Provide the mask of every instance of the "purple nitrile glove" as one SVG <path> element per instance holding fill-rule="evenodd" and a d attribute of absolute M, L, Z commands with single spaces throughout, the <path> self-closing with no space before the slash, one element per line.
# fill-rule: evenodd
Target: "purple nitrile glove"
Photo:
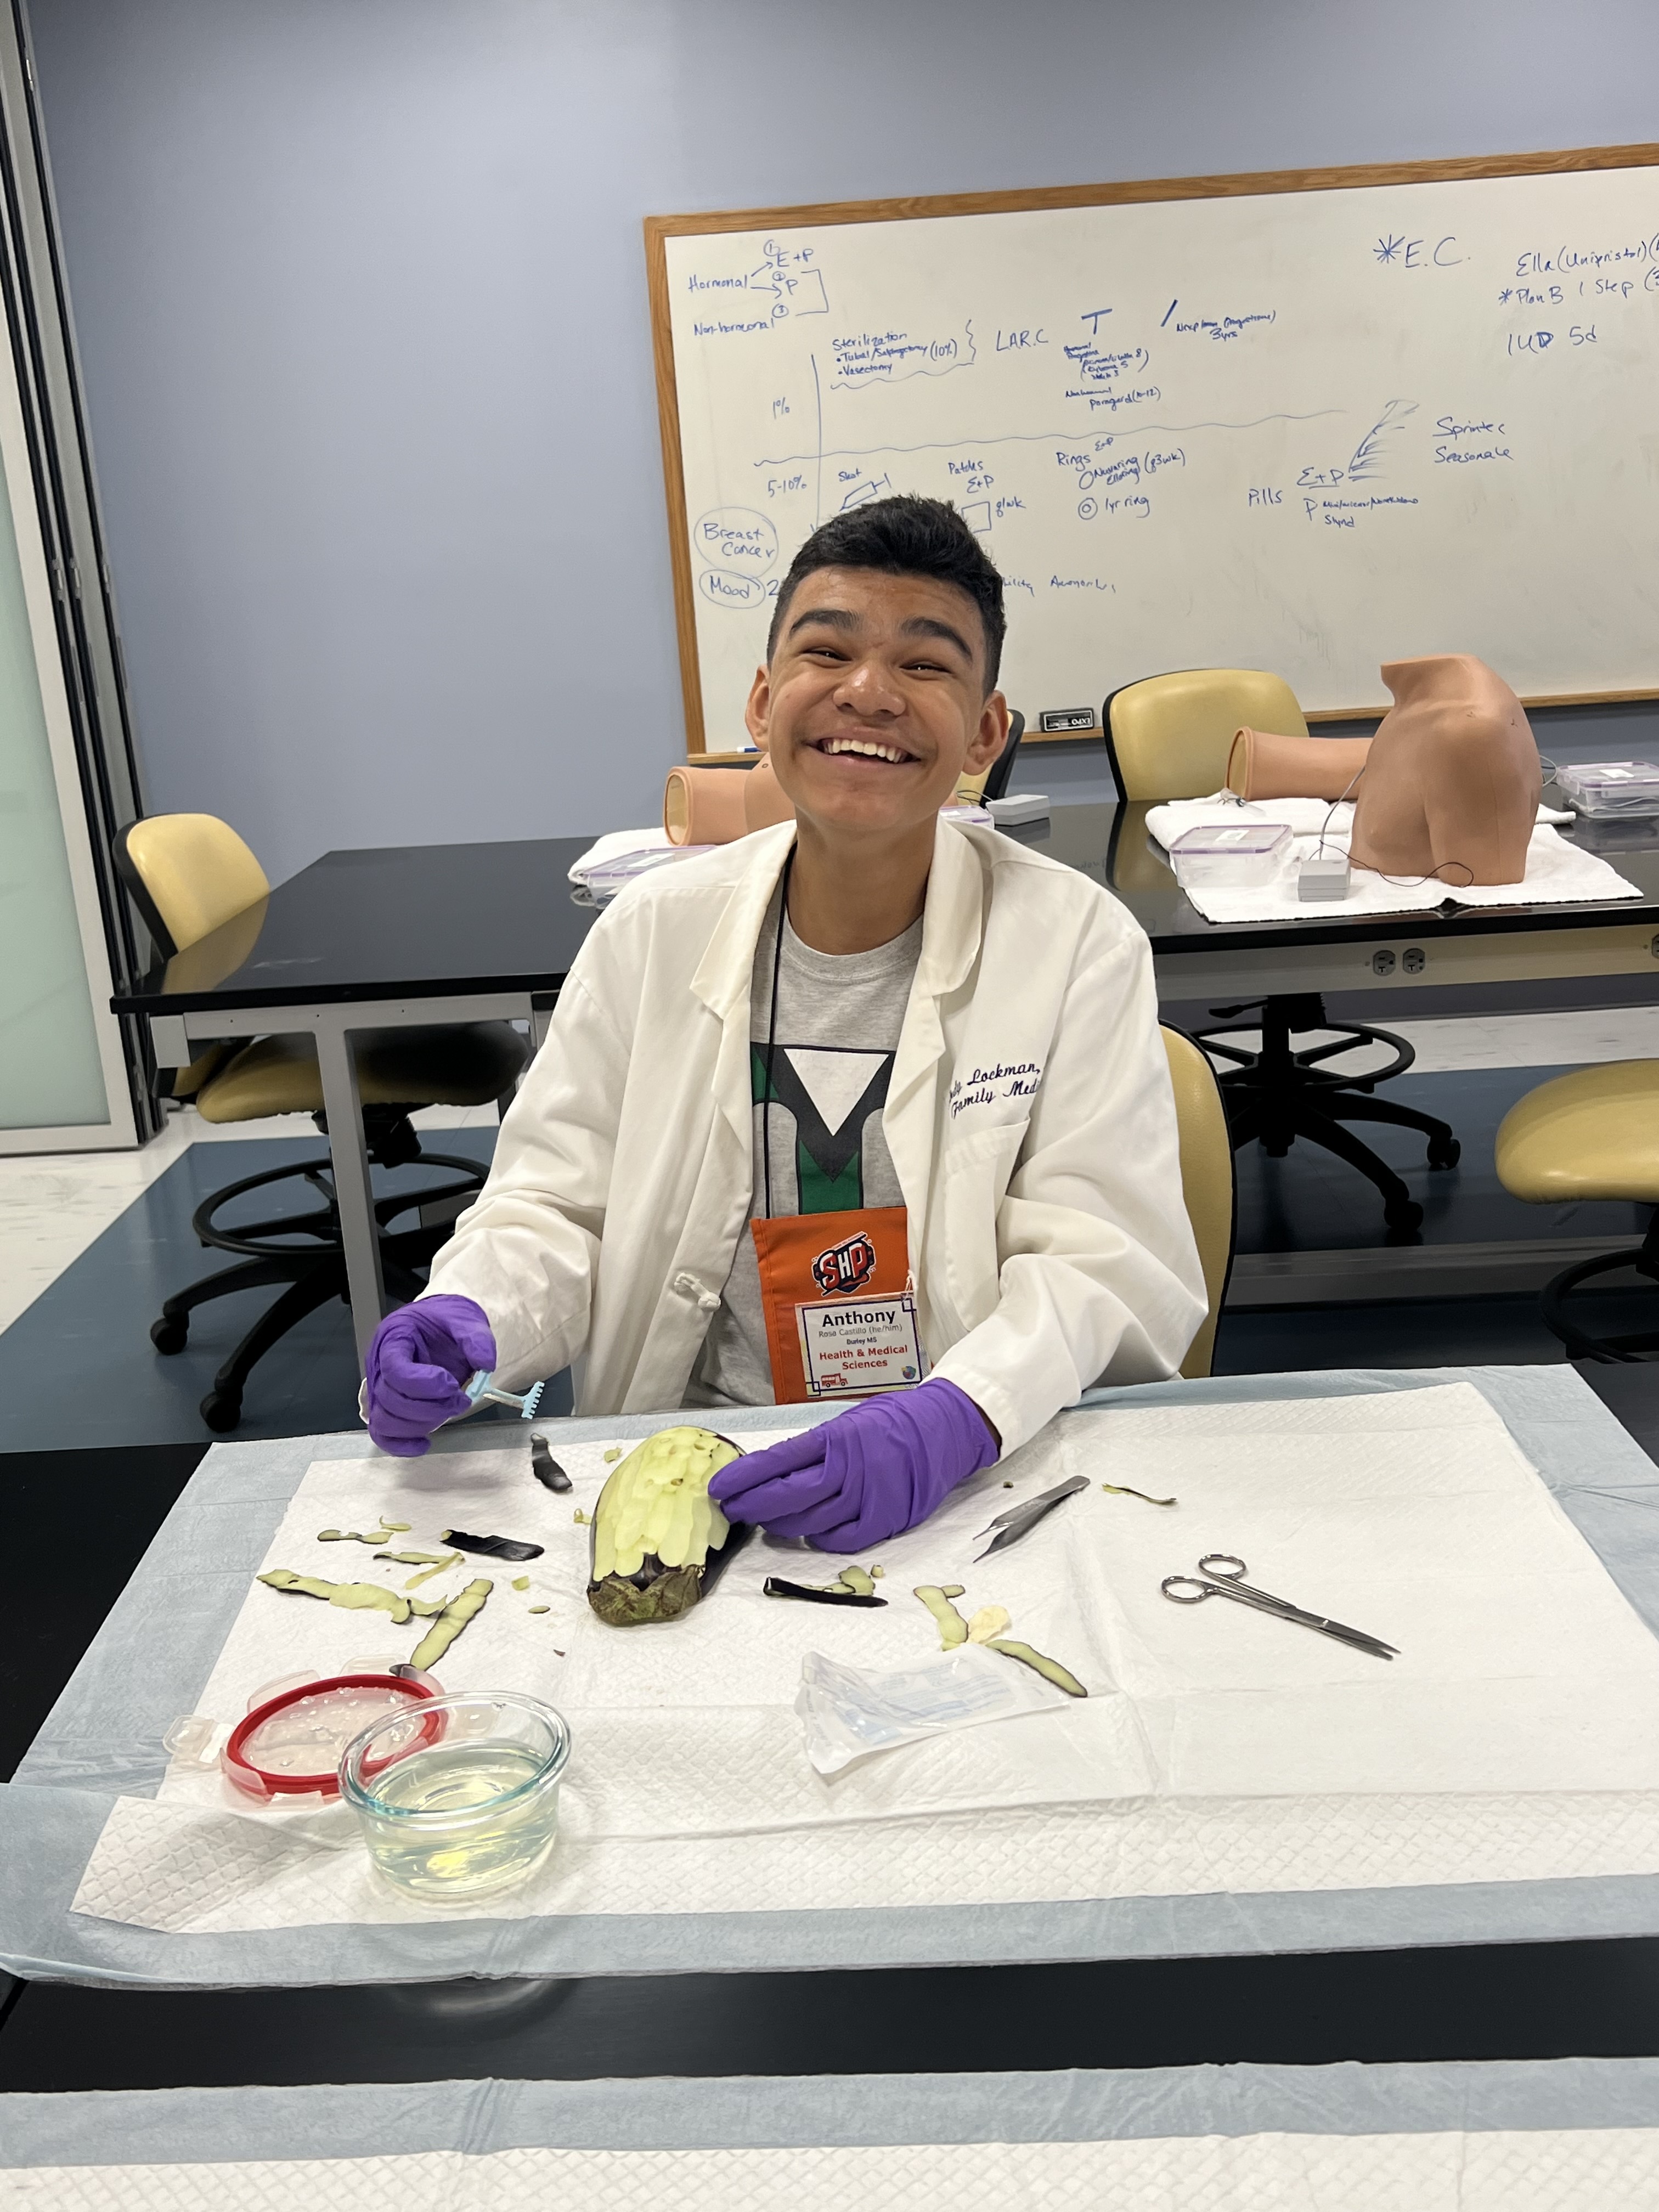
<path fill-rule="evenodd" d="M 806 1537 L 818 1548 L 850 1553 L 898 1534 L 926 1519 L 955 1486 L 999 1456 L 998 1440 L 975 1402 L 951 1382 L 935 1376 L 913 1390 L 860 1401 L 831 1420 L 729 1463 L 711 1479 L 708 1488 L 731 1521 L 762 1523 L 771 1534 L 786 1538 Z"/>
<path fill-rule="evenodd" d="M 470 1410 L 463 1385 L 480 1369 L 493 1370 L 498 1355 L 487 1316 L 471 1299 L 459 1295 L 438 1295 L 402 1307 L 382 1320 L 369 1346 L 366 1364 L 368 1425 L 372 1439 L 385 1451 L 398 1456 L 420 1456 L 428 1450 L 431 1433 L 445 1422 Z"/>

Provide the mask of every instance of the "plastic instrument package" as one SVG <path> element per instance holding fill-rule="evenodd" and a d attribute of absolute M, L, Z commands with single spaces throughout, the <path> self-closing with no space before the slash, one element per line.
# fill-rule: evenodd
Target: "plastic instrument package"
<path fill-rule="evenodd" d="M 1064 1707 L 1067 1698 L 1030 1669 L 976 1644 L 965 1644 L 943 1656 L 902 1670 L 880 1672 L 847 1666 L 814 1650 L 805 1656 L 795 1707 L 804 1723 L 808 1756 L 817 1773 L 830 1777 L 866 1755 L 986 1723 Z"/>
<path fill-rule="evenodd" d="M 709 846 L 688 844 L 652 848 L 620 854 L 592 865 L 585 871 L 583 882 L 589 895 L 595 904 L 606 904 L 631 882 L 663 866 L 693 858 L 718 848 Z"/>
<path fill-rule="evenodd" d="M 1659 816 L 1659 763 L 1643 760 L 1568 763 L 1559 769 L 1555 781 L 1577 812 L 1596 818 Z"/>

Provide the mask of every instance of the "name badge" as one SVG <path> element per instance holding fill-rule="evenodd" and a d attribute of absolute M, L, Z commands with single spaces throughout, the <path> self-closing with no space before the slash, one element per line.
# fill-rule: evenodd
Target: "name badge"
<path fill-rule="evenodd" d="M 814 1398 L 914 1386 L 926 1372 L 915 1297 L 907 1291 L 883 1296 L 848 1296 L 796 1304 L 795 1314 L 802 1368 L 808 1394 Z"/>

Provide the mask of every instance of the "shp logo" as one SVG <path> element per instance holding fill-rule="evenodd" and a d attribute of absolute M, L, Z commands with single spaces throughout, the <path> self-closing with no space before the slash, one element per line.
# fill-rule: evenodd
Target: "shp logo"
<path fill-rule="evenodd" d="M 877 1266 L 877 1253 L 869 1235 L 860 1232 L 817 1255 L 811 1264 L 812 1276 L 825 1297 L 858 1291 L 872 1279 Z"/>

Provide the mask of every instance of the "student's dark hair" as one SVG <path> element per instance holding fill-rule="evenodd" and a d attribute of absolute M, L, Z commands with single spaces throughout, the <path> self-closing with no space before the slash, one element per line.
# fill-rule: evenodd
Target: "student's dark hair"
<path fill-rule="evenodd" d="M 867 502 L 832 518 L 812 533 L 798 551 L 781 586 L 768 636 L 767 656 L 770 661 L 790 603 L 801 581 L 810 574 L 833 567 L 872 570 L 890 574 L 923 576 L 961 589 L 977 606 L 984 635 L 987 696 L 995 686 L 1006 629 L 1002 578 L 973 532 L 952 503 L 906 494 Z"/>

